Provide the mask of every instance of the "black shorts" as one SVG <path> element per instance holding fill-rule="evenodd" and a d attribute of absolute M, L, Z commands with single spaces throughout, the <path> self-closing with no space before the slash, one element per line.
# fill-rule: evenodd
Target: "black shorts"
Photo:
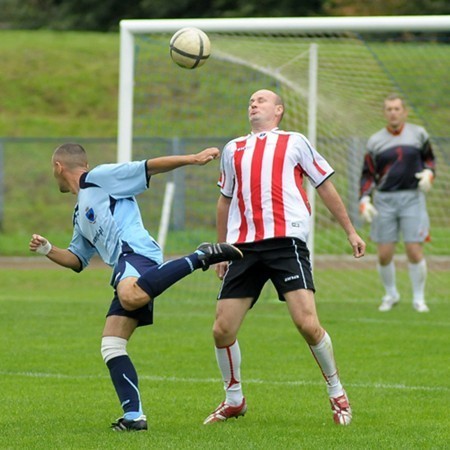
<path fill-rule="evenodd" d="M 153 306 L 155 302 L 151 301 L 146 305 L 138 309 L 132 311 L 128 311 L 123 308 L 118 297 L 115 286 L 119 280 L 123 279 L 123 275 L 130 276 L 134 276 L 138 277 L 151 268 L 155 268 L 159 265 L 152 260 L 139 254 L 130 253 L 120 255 L 117 263 L 114 268 L 111 283 L 114 288 L 114 296 L 107 314 L 106 317 L 113 315 L 129 317 L 138 320 L 138 326 L 151 325 L 153 322 Z"/>
<path fill-rule="evenodd" d="M 244 258 L 230 263 L 217 298 L 221 299 L 232 298 L 253 298 L 253 304 L 257 301 L 264 285 L 270 278 L 277 291 L 280 301 L 285 301 L 284 294 L 291 291 L 302 289 L 315 290 L 308 248 L 304 242 L 296 238 L 275 238 L 256 242 L 235 245 L 243 252 Z"/>

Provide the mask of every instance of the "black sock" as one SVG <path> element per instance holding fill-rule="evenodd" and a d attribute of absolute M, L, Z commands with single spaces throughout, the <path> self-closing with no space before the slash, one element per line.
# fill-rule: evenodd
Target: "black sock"
<path fill-rule="evenodd" d="M 151 299 L 155 298 L 171 286 L 181 279 L 190 274 L 195 270 L 203 266 L 201 261 L 199 260 L 197 252 L 192 254 L 175 260 L 170 260 L 160 265 L 151 268 L 140 276 L 137 281 L 138 286 L 142 289 L 149 295 Z"/>
<path fill-rule="evenodd" d="M 138 416 L 142 414 L 142 409 L 138 387 L 138 377 L 135 368 L 128 355 L 121 355 L 110 360 L 106 363 L 109 370 L 112 381 L 122 406 L 124 413 L 136 413 L 131 416 Z M 129 419 L 138 417 L 125 417 Z"/>

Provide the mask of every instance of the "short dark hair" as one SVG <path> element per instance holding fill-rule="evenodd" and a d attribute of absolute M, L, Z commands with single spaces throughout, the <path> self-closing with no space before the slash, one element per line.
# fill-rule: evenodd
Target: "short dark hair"
<path fill-rule="evenodd" d="M 396 93 L 391 93 L 385 97 L 383 105 L 386 101 L 399 100 L 400 100 L 402 104 L 403 107 L 406 108 L 406 105 L 404 101 L 403 97 Z"/>
<path fill-rule="evenodd" d="M 78 167 L 87 167 L 87 155 L 85 150 L 80 144 L 74 143 L 65 143 L 56 148 L 53 155 L 53 159 L 62 161 L 68 168 L 72 169 Z"/>

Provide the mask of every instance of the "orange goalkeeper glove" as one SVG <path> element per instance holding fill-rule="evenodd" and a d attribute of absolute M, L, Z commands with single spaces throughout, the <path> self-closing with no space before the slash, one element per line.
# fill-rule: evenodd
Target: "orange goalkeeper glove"
<path fill-rule="evenodd" d="M 378 212 L 374 206 L 372 205 L 370 196 L 367 195 L 362 197 L 359 203 L 359 209 L 361 217 L 366 221 L 366 222 L 371 223 L 374 217 L 378 215 Z"/>

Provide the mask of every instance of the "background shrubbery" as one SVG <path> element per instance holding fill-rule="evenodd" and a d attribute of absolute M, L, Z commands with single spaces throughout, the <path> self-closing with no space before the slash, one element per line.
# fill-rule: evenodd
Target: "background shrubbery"
<path fill-rule="evenodd" d="M 86 30 L 109 31 L 118 29 L 120 19 L 190 18 L 253 17 L 282 17 L 360 15 L 407 15 L 450 14 L 450 4 L 444 0 L 392 0 L 388 1 L 372 0 L 365 2 L 357 2 L 353 0 L 275 0 L 215 0 L 207 2 L 200 2 L 192 0 L 176 0 L 169 2 L 162 0 L 106 0 L 99 2 L 88 0 L 2 0 L 0 26 L 16 28 L 50 28 L 60 30 Z"/>

